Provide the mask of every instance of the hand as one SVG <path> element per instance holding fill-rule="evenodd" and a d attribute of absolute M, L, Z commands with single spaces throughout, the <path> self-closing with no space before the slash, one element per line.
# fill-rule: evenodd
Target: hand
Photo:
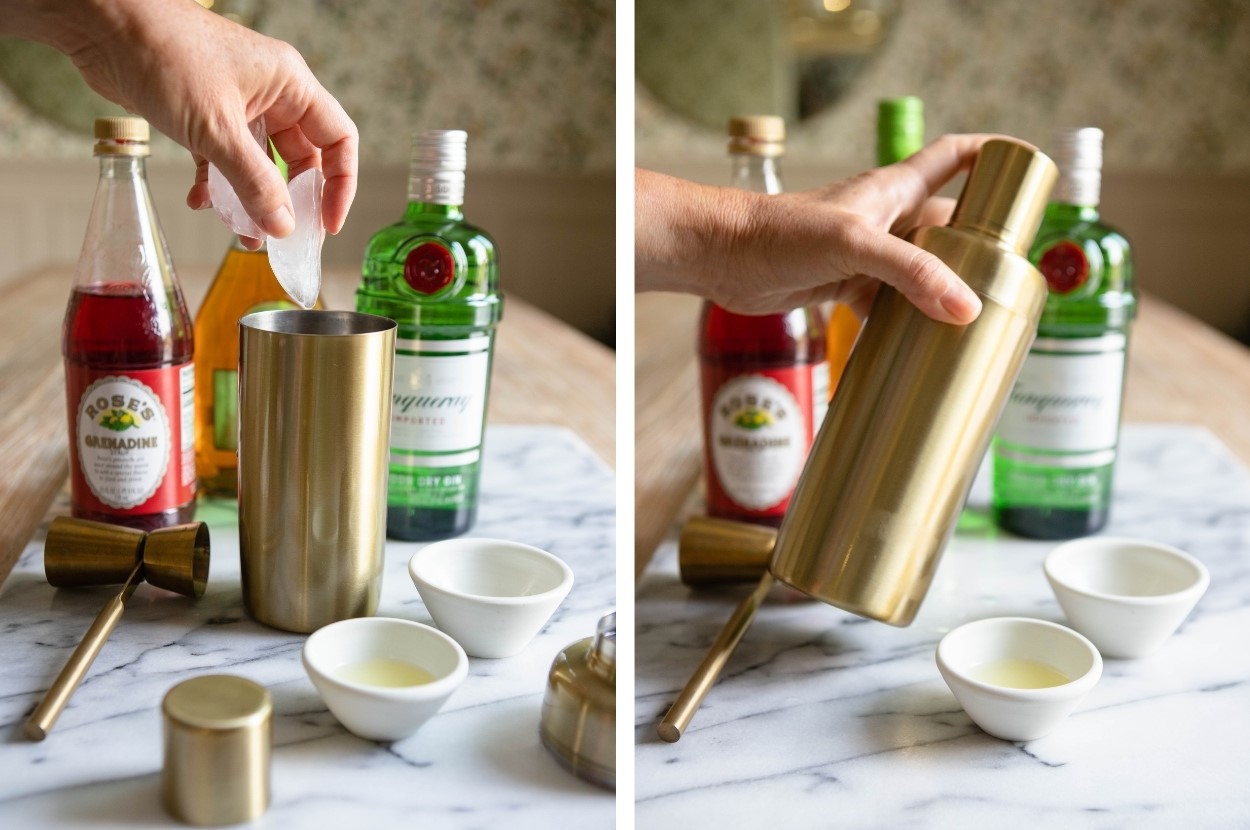
<path fill-rule="evenodd" d="M 320 85 L 298 52 L 286 43 L 259 34 L 204 9 L 192 0 L 95 0 L 33 4 L 17 1 L 29 20 L 13 29 L 45 41 L 69 54 L 89 85 L 103 96 L 136 113 L 192 152 L 198 168 L 186 202 L 194 209 L 208 208 L 207 163 L 213 162 L 232 185 L 249 215 L 270 235 L 284 238 L 295 226 L 287 188 L 267 154 L 249 134 L 248 124 L 262 114 L 276 149 L 289 164 L 291 178 L 311 167 L 321 168 L 326 178 L 323 201 L 323 225 L 331 234 L 341 230 L 356 192 L 358 137 L 356 127 L 336 100 Z"/>
<path fill-rule="evenodd" d="M 920 224 L 946 224 L 953 206 L 950 200 L 933 198 L 938 190 L 972 162 L 989 135 L 944 136 L 904 161 L 810 191 L 770 196 L 726 188 L 710 188 L 639 170 L 636 180 L 636 278 L 639 289 L 691 291 L 739 313 L 774 313 L 831 299 L 846 303 L 863 318 L 881 281 L 895 287 L 927 315 L 943 322 L 966 324 L 976 318 L 982 305 L 972 290 L 936 257 L 899 237 Z"/>

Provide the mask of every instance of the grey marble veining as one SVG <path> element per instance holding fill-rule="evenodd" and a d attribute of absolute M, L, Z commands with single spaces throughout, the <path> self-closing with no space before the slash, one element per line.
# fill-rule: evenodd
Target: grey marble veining
<path fill-rule="evenodd" d="M 615 604 L 615 497 L 612 473 L 570 431 L 546 427 L 491 427 L 488 432 L 482 496 L 475 536 L 511 539 L 544 548 L 570 563 L 576 585 L 546 627 L 520 656 L 499 660 L 470 659 L 470 676 L 439 713 L 412 737 L 389 745 L 365 741 L 346 732 L 322 703 L 299 662 L 304 636 L 279 632 L 249 620 L 241 604 L 235 506 L 212 502 L 199 512 L 211 528 L 213 549 L 208 591 L 198 603 L 141 585 L 128 606 L 123 619 L 46 741 L 33 745 L 20 737 L 20 726 L 110 593 L 110 589 L 53 590 L 42 572 L 42 534 L 31 542 L 0 594 L 0 796 L 0 828 L 179 826 L 162 811 L 159 795 L 161 752 L 160 700 L 172 685 L 194 675 L 225 672 L 241 675 L 269 687 L 274 699 L 273 803 L 258 828 L 506 827 L 543 828 L 565 821 L 591 829 L 614 825 L 615 796 L 571 776 L 549 756 L 537 738 L 542 696 L 551 660 L 569 643 L 593 635 L 598 618 Z M 388 541 L 380 614 L 432 623 L 407 573 L 407 562 L 419 544 Z"/>
<path fill-rule="evenodd" d="M 1138 660 L 1106 660 L 1103 678 L 1075 713 L 1050 735 L 1024 744 L 1001 741 L 980 732 L 958 705 L 935 668 L 934 649 L 943 633 L 966 621 L 989 616 L 1024 615 L 1065 622 L 1042 573 L 1042 559 L 1055 543 L 1020 540 L 995 531 L 986 515 L 987 483 L 979 479 L 960 530 L 946 552 L 920 614 L 909 628 L 892 628 L 804 599 L 786 587 L 775 589 L 680 743 L 662 743 L 654 728 L 746 589 L 692 592 L 677 581 L 675 542 L 670 538 L 643 580 L 636 599 L 636 786 L 638 827 L 798 828 L 1250 828 L 1250 473 L 1210 434 L 1194 427 L 1129 424 L 1124 431 L 1112 517 L 1105 534 L 1148 538 L 1176 545 L 1200 558 L 1211 572 L 1211 587 L 1188 620 L 1158 654 Z"/>

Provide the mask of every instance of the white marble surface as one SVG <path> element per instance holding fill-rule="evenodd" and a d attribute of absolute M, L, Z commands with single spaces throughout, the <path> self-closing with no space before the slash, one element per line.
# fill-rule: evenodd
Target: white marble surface
<path fill-rule="evenodd" d="M 920 615 L 908 629 L 893 628 L 775 590 L 681 741 L 668 745 L 655 737 L 655 727 L 744 590 L 693 593 L 677 582 L 675 546 L 671 539 L 644 578 L 636 599 L 636 814 L 638 827 L 799 828 L 1219 828 L 1250 827 L 1250 473 L 1208 432 L 1189 427 L 1130 425 L 1125 430 L 1112 520 L 1105 533 L 1162 540 L 1193 553 L 1211 570 L 1211 587 L 1180 631 L 1155 655 L 1139 660 L 1107 660 L 1103 678 L 1070 719 L 1045 739 L 1011 744 L 988 736 L 971 723 L 937 673 L 933 651 L 942 634 L 962 622 L 987 616 L 1024 615 L 1064 622 L 1042 573 L 1041 560 L 1053 544 L 997 535 L 986 521 L 960 531 L 947 550 Z M 985 489 L 982 481 L 970 503 L 984 519 Z"/>
<path fill-rule="evenodd" d="M 273 804 L 253 826 L 267 828 L 505 827 L 542 829 L 561 822 L 592 829 L 614 824 L 615 796 L 569 775 L 547 753 L 537 737 L 542 696 L 551 660 L 566 645 L 593 634 L 599 617 L 613 608 L 615 597 L 614 489 L 612 473 L 570 431 L 544 427 L 493 427 L 488 431 L 482 501 L 473 535 L 515 539 L 550 551 L 571 564 L 577 582 L 542 634 L 518 657 L 499 660 L 470 659 L 470 676 L 438 715 L 413 736 L 390 745 L 353 737 L 328 713 L 300 665 L 303 636 L 278 632 L 251 621 L 242 608 L 234 508 L 214 504 L 199 515 L 211 525 L 213 550 L 208 592 L 198 603 L 141 585 L 119 626 L 47 740 L 33 745 L 20 738 L 21 725 L 111 591 L 106 589 L 55 591 L 42 574 L 42 535 L 31 542 L 0 595 L 0 828 L 179 826 L 160 807 L 161 698 L 175 683 L 195 675 L 228 671 L 268 686 L 274 698 Z M 405 569 L 418 544 L 388 541 L 380 614 L 431 623 Z"/>

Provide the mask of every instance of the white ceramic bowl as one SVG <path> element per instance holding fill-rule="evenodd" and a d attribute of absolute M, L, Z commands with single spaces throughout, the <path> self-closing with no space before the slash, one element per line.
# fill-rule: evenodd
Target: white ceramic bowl
<path fill-rule="evenodd" d="M 974 722 L 989 735 L 1012 741 L 1029 741 L 1050 733 L 1074 710 L 1098 681 L 1102 672 L 1102 659 L 1093 644 L 1076 632 L 1052 622 L 1018 617 L 987 618 L 966 624 L 947 634 L 939 643 L 936 654 L 938 668 L 957 700 Z M 1005 660 L 1039 664 L 1066 677 L 1068 682 L 1042 688 L 1022 688 L 984 679 L 986 668 Z"/>
<path fill-rule="evenodd" d="M 411 621 L 381 617 L 363 617 L 336 622 L 314 632 L 306 641 L 302 651 L 303 664 L 312 682 L 331 712 L 349 730 L 360 737 L 377 741 L 394 741 L 409 736 L 437 712 L 468 675 L 468 660 L 463 650 L 452 638 L 432 627 Z M 341 675 L 344 668 L 360 661 L 377 659 L 400 661 L 423 669 L 434 677 L 433 681 L 417 685 L 393 687 L 381 686 L 344 679 Z"/>
<path fill-rule="evenodd" d="M 467 538 L 432 543 L 411 556 L 408 571 L 436 625 L 455 639 L 470 656 L 485 658 L 510 657 L 522 651 L 548 620 L 573 586 L 573 572 L 564 562 L 548 552 L 523 544 L 495 539 Z"/>
<path fill-rule="evenodd" d="M 1044 572 L 1070 624 L 1094 642 L 1104 657 L 1129 658 L 1142 657 L 1158 649 L 1187 617 L 1209 585 L 1209 572 L 1196 558 L 1174 547 L 1144 540 L 1108 537 L 1093 537 L 1066 543 L 1053 549 L 1045 559 Z"/>

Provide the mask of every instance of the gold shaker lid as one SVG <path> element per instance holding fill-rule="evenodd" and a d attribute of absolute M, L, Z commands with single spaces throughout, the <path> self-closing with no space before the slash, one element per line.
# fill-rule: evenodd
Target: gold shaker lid
<path fill-rule="evenodd" d="M 579 777 L 606 788 L 615 789 L 616 719 L 615 657 L 616 615 L 613 611 L 600 618 L 595 636 L 574 642 L 557 655 L 550 670 L 544 697 L 539 731 L 542 743 L 560 764 Z"/>
<path fill-rule="evenodd" d="M 1022 255 L 1026 253 L 1036 234 L 1058 173 L 1057 167 L 1051 159 L 1031 144 L 1012 139 L 992 139 L 984 144 L 970 172 L 951 219 L 950 226 L 978 230 L 996 236 L 1009 248 Z"/>
<path fill-rule="evenodd" d="M 769 115 L 753 115 L 749 116 L 736 116 L 729 119 L 727 129 L 729 137 L 728 149 L 731 154 L 742 154 L 769 157 L 778 157 L 784 154 L 785 122 L 782 117 Z"/>
<path fill-rule="evenodd" d="M 94 135 L 96 142 L 93 155 L 118 155 L 149 156 L 150 128 L 148 122 L 141 118 L 130 116 L 96 118 L 94 125 Z"/>
<path fill-rule="evenodd" d="M 680 580 L 688 586 L 695 587 L 739 583 L 756 583 L 767 572 L 777 534 L 775 529 L 747 523 L 694 515 L 683 524 L 679 540 L 678 553 Z"/>
<path fill-rule="evenodd" d="M 164 729 L 164 764 L 162 778 L 162 795 L 167 812 L 184 823 L 201 826 L 236 824 L 256 819 L 267 809 L 270 798 L 270 768 L 272 699 L 267 689 L 245 678 L 228 675 L 205 675 L 181 682 L 166 694 L 162 706 Z"/>

